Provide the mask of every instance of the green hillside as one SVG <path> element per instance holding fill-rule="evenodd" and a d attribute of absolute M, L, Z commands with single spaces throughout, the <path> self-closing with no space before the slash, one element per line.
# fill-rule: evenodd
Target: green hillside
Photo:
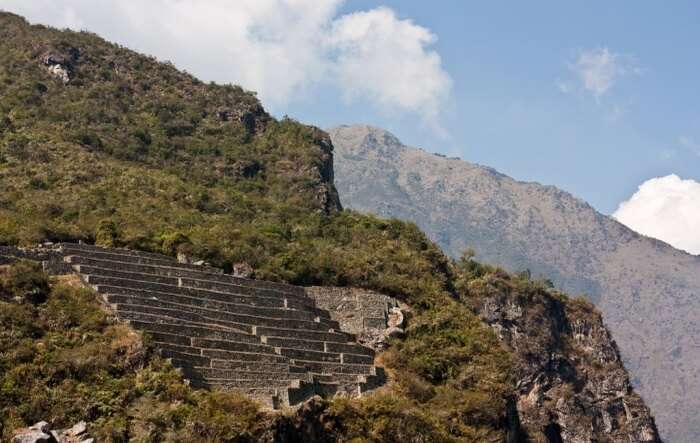
<path fill-rule="evenodd" d="M 534 330 L 548 314 L 545 302 L 562 311 L 569 307 L 603 325 L 590 306 L 570 301 L 541 283 L 474 262 L 469 256 L 453 262 L 412 223 L 378 218 L 342 209 L 333 183 L 332 144 L 324 132 L 289 119 L 277 120 L 267 115 L 254 95 L 235 86 L 205 84 L 171 66 L 109 43 L 92 34 L 29 26 L 20 16 L 0 14 L 0 245 L 27 246 L 46 241 L 81 241 L 175 255 L 181 253 L 229 270 L 240 261 L 250 264 L 256 278 L 306 285 L 357 286 L 395 297 L 407 305 L 407 334 L 379 356 L 392 381 L 372 394 L 353 400 L 339 398 L 306 404 L 296 411 L 264 412 L 248 400 L 234 394 L 192 390 L 169 364 L 156 357 L 145 340 L 104 312 L 93 293 L 62 277 L 50 279 L 25 262 L 0 269 L 0 440 L 9 439 L 14 428 L 49 419 L 56 426 L 67 426 L 80 419 L 89 420 L 91 433 L 101 441 L 209 441 L 496 442 L 524 438 L 517 421 L 517 377 L 533 366 L 526 363 L 549 356 L 551 342 L 565 340 L 547 330 L 515 331 L 514 337 L 540 336 L 540 341 L 508 347 L 475 313 L 492 298 L 532 310 L 526 317 Z M 557 387 L 533 429 L 544 428 L 555 417 L 557 400 L 578 402 L 578 392 L 587 392 L 588 374 L 606 371 L 573 341 L 559 351 L 568 371 L 551 386 Z M 622 387 L 627 382 L 613 343 L 601 334 L 612 351 L 609 366 L 618 368 Z M 570 335 L 567 317 L 561 314 L 552 330 Z M 566 417 L 591 414 L 587 407 L 572 408 Z M 533 441 L 548 441 L 541 430 L 529 434 Z M 529 375 L 523 386 L 530 387 L 537 374 Z M 649 418 L 640 400 L 640 417 Z"/>
<path fill-rule="evenodd" d="M 254 95 L 237 87 L 206 84 L 165 64 L 101 40 L 96 35 L 29 26 L 22 18 L 6 13 L 0 15 L 0 50 L 5 60 L 0 69 L 0 244 L 27 245 L 49 240 L 80 240 L 168 253 L 184 252 L 226 268 L 242 260 L 254 267 L 256 277 L 302 284 L 353 285 L 375 289 L 407 301 L 413 309 L 410 334 L 387 358 L 389 367 L 395 369 L 398 382 L 387 394 L 351 402 L 337 401 L 329 406 L 342 421 L 342 428 L 359 438 L 386 438 L 398 431 L 425 435 L 425 441 L 446 441 L 484 435 L 502 438 L 506 398 L 510 390 L 507 354 L 486 327 L 454 297 L 454 266 L 414 225 L 341 210 L 332 181 L 331 147 L 326 133 L 290 120 L 277 121 L 265 113 Z M 39 399 L 31 411 L 16 405 L 39 395 L 36 390 L 12 384 L 13 371 L 6 373 L 3 386 L 11 386 L 13 400 L 2 405 L 8 424 L 31 423 L 57 407 L 62 394 L 77 401 L 81 397 L 69 391 Z M 123 401 L 119 409 L 107 409 L 125 424 L 124 438 L 142 432 L 128 414 L 134 400 L 122 390 L 125 380 L 153 370 L 152 364 L 141 369 L 120 368 L 111 380 L 98 380 Z M 12 351 L 2 365 L 7 369 L 22 363 L 28 370 L 41 372 L 40 351 L 12 335 L 1 343 L 19 353 L 20 346 L 27 353 L 20 362 Z M 50 73 L 42 60 L 48 53 L 63 60 L 72 78 L 65 84 Z M 81 383 L 83 377 L 95 384 L 94 374 L 67 372 L 59 376 L 66 384 Z M 59 352 L 79 351 L 84 344 L 66 341 Z M 162 425 L 171 429 L 185 428 L 187 424 L 172 418 Z M 43 306 L 26 308 L 29 319 L 42 315 Z M 5 316 L 3 328 L 17 328 L 15 316 Z M 40 334 L 61 333 L 39 322 Z M 0 311 L 20 309 L 6 298 Z M 68 410 L 64 421 L 80 416 L 79 411 Z M 148 401 L 166 401 L 157 396 Z"/>

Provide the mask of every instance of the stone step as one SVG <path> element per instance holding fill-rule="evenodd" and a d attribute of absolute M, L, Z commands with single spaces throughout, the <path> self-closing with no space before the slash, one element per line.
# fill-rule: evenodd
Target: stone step
<path fill-rule="evenodd" d="M 357 364 L 346 364 L 327 362 L 310 361 L 306 360 L 294 359 L 294 364 L 306 367 L 311 372 L 314 374 L 346 374 L 369 375 L 376 375 L 376 369 L 373 365 Z"/>
<path fill-rule="evenodd" d="M 386 380 L 383 369 L 373 367 L 374 351 L 357 343 L 355 336 L 341 331 L 338 322 L 331 319 L 328 311 L 317 308 L 313 298 L 306 296 L 304 288 L 280 283 L 238 278 L 228 275 L 217 269 L 179 263 L 172 258 L 153 253 L 64 244 L 65 262 L 114 307 L 119 317 L 130 322 L 133 327 L 150 335 L 159 355 L 170 360 L 195 387 L 236 391 L 258 400 L 268 407 L 297 404 L 316 394 L 328 396 L 342 393 L 354 396 L 380 385 Z"/>
<path fill-rule="evenodd" d="M 160 268 L 156 266 L 145 267 L 140 270 L 149 272 L 134 272 L 110 265 L 110 261 L 103 261 L 100 267 L 73 263 L 81 261 L 80 257 L 70 256 L 65 259 L 70 262 L 80 274 L 90 274 L 156 283 L 167 285 L 206 289 L 230 294 L 253 295 L 257 297 L 284 298 L 295 299 L 308 306 L 315 306 L 315 302 L 312 298 L 296 294 L 248 285 L 235 284 L 228 282 L 221 282 L 214 280 L 218 276 L 199 273 L 196 278 L 188 278 L 162 275 L 152 270 Z"/>
<path fill-rule="evenodd" d="M 119 278 L 171 286 L 176 287 L 184 287 L 210 290 L 229 294 L 244 295 L 282 299 L 294 299 L 307 306 L 315 306 L 314 300 L 310 298 L 293 294 L 285 293 L 274 290 L 255 288 L 233 284 L 213 281 L 203 276 L 199 279 L 185 278 L 146 273 L 139 273 L 114 269 L 77 264 L 73 267 L 79 274 Z"/>
<path fill-rule="evenodd" d="M 159 321 L 174 324 L 178 324 L 187 325 L 187 324 L 216 326 L 225 329 L 250 334 L 255 330 L 253 325 L 230 322 L 222 320 L 213 319 L 197 314 L 177 309 L 172 309 L 142 305 L 133 305 L 125 303 L 121 304 L 113 304 L 118 317 L 123 320 L 154 321 Z M 115 298 L 107 297 L 113 301 Z"/>
<path fill-rule="evenodd" d="M 317 341 L 322 341 L 344 343 L 354 342 L 355 338 L 352 334 L 350 334 L 338 331 L 329 332 L 310 330 L 294 329 L 260 326 L 255 329 L 256 335 L 270 338 L 274 337 L 281 338 L 290 338 Z"/>
<path fill-rule="evenodd" d="M 64 252 L 71 250 L 77 251 L 98 252 L 109 252 L 117 254 L 150 258 L 156 258 L 168 260 L 176 262 L 175 258 L 163 254 L 131 249 L 114 247 L 106 247 L 82 243 L 64 243 L 66 242 L 58 244 Z"/>
<path fill-rule="evenodd" d="M 233 388 L 241 388 L 252 389 L 256 388 L 279 389 L 283 389 L 297 387 L 299 386 L 299 380 L 281 380 L 259 379 L 233 379 L 201 378 L 202 381 L 211 387 L 213 385 L 224 390 L 233 390 Z"/>
<path fill-rule="evenodd" d="M 179 335 L 185 335 L 191 338 L 200 338 L 216 340 L 221 340 L 258 345 L 260 343 L 258 337 L 242 333 L 192 325 L 183 325 L 164 323 L 152 322 L 148 322 L 137 320 L 130 320 L 130 325 L 136 329 L 151 332 Z"/>
<path fill-rule="evenodd" d="M 198 269 L 184 268 L 174 267 L 170 265 L 154 265 L 134 263 L 123 261 L 109 260 L 79 255 L 71 255 L 65 257 L 65 261 L 73 265 L 89 266 L 126 272 L 149 274 L 177 278 L 181 277 L 194 278 L 214 278 L 222 276 L 224 274 L 213 274 L 207 270 L 203 271 Z"/>
<path fill-rule="evenodd" d="M 65 256 L 81 256 L 113 261 L 123 261 L 129 263 L 147 264 L 172 267 L 176 268 L 196 270 L 207 273 L 215 274 L 219 274 L 223 273 L 220 269 L 190 264 L 177 263 L 177 261 L 165 258 L 157 258 L 145 257 L 137 255 L 129 255 L 115 252 L 111 248 L 104 251 L 81 250 L 77 250 L 73 248 L 64 248 L 64 252 Z"/>
<path fill-rule="evenodd" d="M 350 354 L 363 355 L 371 357 L 375 356 L 374 350 L 368 347 L 362 345 L 358 343 L 352 343 L 348 344 L 340 343 L 326 342 L 324 352 L 334 352 L 346 354 Z"/>
<path fill-rule="evenodd" d="M 228 312 L 234 314 L 241 314 L 272 318 L 302 320 L 314 322 L 317 317 L 314 312 L 303 310 L 298 310 L 281 307 L 271 308 L 260 306 L 253 306 L 246 304 L 240 304 L 224 302 L 199 298 L 186 295 L 150 292 L 145 294 L 140 291 L 134 291 L 127 294 L 114 294 L 150 300 L 160 300 L 165 302 L 183 305 L 187 305 L 203 309 Z"/>
<path fill-rule="evenodd" d="M 304 288 L 283 283 L 237 277 L 224 273 L 220 269 L 202 266 L 178 263 L 163 256 L 159 257 L 142 257 L 134 255 L 123 255 L 109 250 L 84 252 L 68 250 L 65 260 L 73 264 L 99 267 L 119 271 L 157 275 L 166 277 L 187 278 L 224 283 L 261 291 L 268 291 L 281 294 L 307 298 Z"/>
<path fill-rule="evenodd" d="M 137 321 L 155 323 L 164 323 L 174 325 L 178 325 L 184 328 L 191 326 L 217 329 L 224 331 L 229 331 L 248 335 L 252 335 L 252 326 L 213 321 L 194 314 L 158 308 L 154 308 L 137 305 L 125 305 L 113 305 L 117 311 L 117 315 L 121 320 L 128 321 Z"/>
<path fill-rule="evenodd" d="M 279 353 L 296 361 L 297 359 L 301 360 L 319 362 L 331 362 L 342 363 L 341 354 L 330 353 L 295 349 L 285 348 L 279 348 Z"/>
<path fill-rule="evenodd" d="M 103 286 L 112 286 L 175 294 L 189 295 L 195 297 L 199 295 L 204 297 L 208 296 L 229 297 L 236 297 L 239 295 L 208 290 L 160 284 L 152 282 L 135 280 L 124 278 L 119 278 L 95 275 L 82 275 L 83 280 L 90 285 L 95 286 L 98 292 L 104 292 L 98 287 Z M 251 295 L 257 297 L 262 303 L 265 300 L 274 300 L 289 308 L 304 310 L 313 310 L 317 308 L 302 300 L 292 299 L 279 299 L 263 297 L 252 294 Z"/>
<path fill-rule="evenodd" d="M 266 372 L 275 373 L 280 372 L 287 373 L 291 372 L 289 363 L 270 363 L 246 361 L 224 360 L 210 360 L 210 365 L 205 364 L 200 366 L 206 367 L 209 366 L 216 369 L 225 369 L 243 372 Z"/>
<path fill-rule="evenodd" d="M 316 341 L 300 339 L 295 339 L 275 337 L 271 337 L 261 336 L 261 342 L 270 346 L 314 351 L 325 352 L 325 342 Z"/>
<path fill-rule="evenodd" d="M 74 270 L 80 274 L 112 277 L 135 280 L 174 286 L 179 286 L 179 278 L 152 274 L 135 273 L 131 272 L 90 266 L 79 264 L 77 265 L 73 265 Z"/>
<path fill-rule="evenodd" d="M 161 266 L 142 265 L 96 259 L 78 256 L 70 256 L 65 259 L 72 264 L 78 266 L 78 273 L 82 269 L 105 269 L 132 274 L 141 274 L 154 275 L 169 278 L 178 278 L 182 277 L 198 279 L 213 279 L 223 281 L 229 281 L 235 279 L 235 281 L 249 281 L 226 275 L 220 275 L 204 274 L 198 271 Z M 327 310 L 315 309 L 315 314 L 322 317 L 331 318 Z M 255 297 L 258 298 L 261 294 L 259 291 Z M 89 274 L 92 272 L 86 271 L 85 273 Z M 271 298 L 280 299 L 276 296 Z M 254 281 L 258 283 L 261 281 Z"/>
<path fill-rule="evenodd" d="M 148 334 L 151 338 L 154 343 L 162 343 L 175 346 L 186 347 L 191 347 L 192 343 L 192 339 L 190 337 L 174 334 L 169 334 L 154 332 L 149 332 Z"/>
<path fill-rule="evenodd" d="M 259 344 L 258 345 L 233 341 L 201 338 L 192 338 L 191 342 L 191 346 L 196 347 L 229 351 L 244 352 L 267 353 L 275 353 L 273 348 L 265 345 Z"/>
<path fill-rule="evenodd" d="M 138 296 L 144 298 L 159 298 L 165 295 L 175 295 L 192 298 L 197 300 L 210 301 L 218 303 L 230 303 L 235 305 L 256 306 L 277 309 L 293 309 L 291 308 L 285 308 L 283 300 L 264 298 L 266 297 L 237 296 L 208 291 L 204 291 L 188 290 L 183 293 L 181 292 L 174 293 L 132 288 L 128 287 L 103 285 L 95 285 L 97 292 L 103 293 Z"/>
<path fill-rule="evenodd" d="M 251 294 L 267 296 L 267 297 L 288 298 L 299 300 L 311 306 L 315 306 L 315 300 L 305 295 L 291 292 L 282 291 L 265 287 L 257 287 L 253 282 L 259 282 L 255 280 L 249 280 L 239 279 L 228 282 L 217 281 L 213 279 L 202 279 L 180 278 L 181 286 L 194 288 L 211 290 L 220 292 L 238 294 Z"/>
<path fill-rule="evenodd" d="M 165 349 L 176 352 L 184 354 L 199 356 L 203 356 L 202 351 L 204 350 L 201 348 L 194 347 L 187 345 L 178 345 L 170 343 L 153 341 L 153 345 L 158 349 Z"/>
<path fill-rule="evenodd" d="M 270 352 L 259 353 L 257 352 L 235 351 L 219 349 L 209 349 L 201 348 L 201 354 L 212 359 L 232 361 L 243 362 L 277 363 L 284 363 L 289 364 L 289 358 Z"/>
<path fill-rule="evenodd" d="M 145 306 L 169 309 L 173 311 L 178 311 L 196 314 L 204 318 L 225 322 L 255 326 L 267 326 L 272 327 L 283 325 L 290 329 L 297 329 L 321 331 L 327 331 L 330 329 L 326 323 L 305 320 L 291 319 L 272 318 L 242 314 L 235 314 L 228 312 L 202 308 L 194 306 L 172 303 L 159 300 L 149 299 L 124 295 L 105 294 L 109 303 L 120 305 L 125 304 L 136 306 Z M 171 316 L 176 317 L 174 313 Z"/>
<path fill-rule="evenodd" d="M 177 351 L 163 347 L 156 346 L 158 353 L 161 357 L 170 359 L 176 361 L 180 361 L 187 362 L 190 367 L 211 367 L 211 359 L 198 355 L 187 353 Z"/>
<path fill-rule="evenodd" d="M 261 382 L 266 381 L 278 381 L 305 380 L 311 382 L 312 378 L 310 374 L 306 373 L 292 373 L 288 371 L 284 372 L 278 371 L 277 372 L 267 371 L 260 372 L 256 371 L 246 371 L 214 368 L 202 367 L 197 367 L 196 369 L 201 378 L 206 380 L 219 379 L 239 379 L 256 380 Z"/>
<path fill-rule="evenodd" d="M 337 384 L 344 383 L 365 383 L 368 376 L 364 375 L 352 374 L 334 374 L 314 374 L 313 377 L 314 380 L 319 383 L 333 383 Z"/>
<path fill-rule="evenodd" d="M 367 357 L 361 361 L 370 361 L 374 356 L 374 352 L 371 348 L 365 347 L 357 343 L 346 344 L 344 343 L 328 342 L 300 339 L 281 337 L 273 337 L 261 336 L 261 342 L 275 347 L 312 351 L 323 352 L 328 352 L 340 354 L 351 354 Z"/>
<path fill-rule="evenodd" d="M 257 288 L 261 288 L 279 291 L 284 293 L 293 294 L 302 297 L 308 297 L 303 287 L 288 284 L 284 283 L 238 277 L 224 273 L 223 275 L 215 277 L 216 280 L 233 284 L 246 286 L 247 285 Z"/>
<path fill-rule="evenodd" d="M 345 364 L 363 364 L 372 365 L 374 362 L 374 357 L 365 355 L 361 355 L 348 353 L 341 353 L 341 362 Z"/>
<path fill-rule="evenodd" d="M 208 352 L 216 350 L 250 353 L 279 355 L 274 352 L 274 348 L 265 345 L 218 339 L 211 339 L 185 336 L 177 334 L 167 333 L 156 331 L 146 331 L 151 337 L 154 342 L 185 347 L 202 348 L 202 355 L 206 357 L 215 358 L 222 358 L 222 354 L 212 353 Z M 285 361 L 289 361 L 287 357 L 281 356 L 285 358 Z"/>

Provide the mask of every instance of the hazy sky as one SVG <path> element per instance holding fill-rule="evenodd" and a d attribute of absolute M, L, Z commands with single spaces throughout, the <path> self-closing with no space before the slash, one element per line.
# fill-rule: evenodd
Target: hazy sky
<path fill-rule="evenodd" d="M 555 185 L 584 199 L 608 215 L 636 193 L 633 206 L 627 206 L 625 223 L 649 234 L 680 229 L 667 224 L 682 213 L 691 229 L 672 241 L 681 248 L 700 244 L 700 187 L 693 180 L 700 181 L 700 93 L 699 82 L 700 2 L 587 1 L 471 2 L 460 0 L 425 1 L 307 0 L 0 0 L 0 8 L 24 15 L 32 22 L 93 31 L 108 39 L 167 60 L 205 80 L 237 83 L 258 93 L 269 111 L 323 127 L 340 124 L 365 123 L 387 128 L 407 144 L 490 166 L 518 179 Z"/>

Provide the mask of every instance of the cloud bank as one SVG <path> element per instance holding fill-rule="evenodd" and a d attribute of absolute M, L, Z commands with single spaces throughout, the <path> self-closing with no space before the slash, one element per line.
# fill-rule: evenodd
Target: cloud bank
<path fill-rule="evenodd" d="M 393 11 L 384 6 L 370 11 L 348 14 L 335 21 L 330 32 L 329 45 L 334 50 L 334 67 L 336 76 L 346 99 L 350 100 L 361 96 L 371 97 L 376 104 L 385 109 L 408 109 L 418 112 L 426 112 L 429 119 L 435 119 L 442 103 L 446 101 L 451 83 L 450 78 L 442 68 L 440 56 L 436 52 L 424 50 L 436 41 L 436 37 L 430 31 L 407 20 L 399 20 Z"/>
<path fill-rule="evenodd" d="M 700 254 L 700 183 L 690 179 L 684 180 L 675 175 L 670 175 L 663 177 L 653 178 L 640 185 L 636 193 L 628 200 L 622 203 L 613 215 L 617 220 L 639 233 L 665 241 L 678 249 L 682 249 L 693 254 Z"/>
<path fill-rule="evenodd" d="M 452 81 L 441 65 L 440 56 L 431 47 L 437 39 L 429 30 L 397 15 L 390 9 L 384 7 L 338 16 L 342 0 L 93 0 L 0 0 L 0 8 L 23 15 L 32 22 L 63 28 L 92 31 L 118 43 L 173 63 L 206 81 L 240 84 L 245 88 L 257 91 L 263 102 L 274 110 L 283 109 L 289 102 L 310 97 L 310 87 L 332 85 L 347 101 L 364 101 L 385 111 L 415 113 L 427 121 L 436 120 L 449 94 Z"/>

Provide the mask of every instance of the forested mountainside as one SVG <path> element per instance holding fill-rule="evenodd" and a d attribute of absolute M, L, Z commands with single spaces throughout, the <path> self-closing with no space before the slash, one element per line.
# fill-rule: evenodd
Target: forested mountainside
<path fill-rule="evenodd" d="M 477 263 L 469 257 L 453 262 L 413 224 L 341 209 L 333 182 L 332 145 L 326 133 L 288 119 L 279 121 L 267 115 L 254 95 L 237 87 L 205 84 L 171 66 L 101 40 L 95 35 L 28 25 L 20 16 L 0 12 L 0 239 L 0 245 L 30 246 L 47 241 L 79 241 L 203 259 L 227 270 L 245 261 L 256 278 L 306 285 L 357 286 L 397 298 L 407 308 L 406 333 L 377 358 L 390 375 L 390 384 L 360 399 L 317 399 L 294 411 L 270 412 L 234 393 L 194 390 L 182 382 L 182 375 L 153 353 L 149 340 L 114 318 L 92 291 L 73 278 L 49 278 L 27 261 L 0 268 L 0 421 L 3 440 L 11 438 L 15 429 L 46 419 L 57 429 L 87 419 L 89 433 L 101 441 L 523 441 L 574 441 L 588 437 L 600 440 L 659 441 L 651 414 L 630 386 L 613 342 L 604 333 L 597 312 L 585 302 L 570 299 L 541 282 Z M 514 341 L 505 332 L 514 323 L 531 329 Z M 515 307 L 504 324 L 499 315 L 503 302 Z M 538 361 L 551 353 L 559 368 Z"/>
<path fill-rule="evenodd" d="M 379 128 L 357 125 L 329 129 L 335 148 L 336 183 L 343 204 L 352 209 L 415 222 L 452 257 L 458 257 L 465 249 L 472 248 L 478 260 L 499 265 L 513 272 L 529 270 L 533 276 L 550 279 L 557 287 L 574 294 L 583 294 L 600 309 L 620 348 L 635 385 L 656 415 L 663 436 L 670 441 L 691 443 L 700 440 L 700 422 L 698 418 L 700 381 L 700 258 L 677 250 L 662 242 L 641 236 L 612 219 L 597 212 L 586 203 L 554 187 L 516 181 L 489 168 L 405 146 L 393 135 Z"/>

